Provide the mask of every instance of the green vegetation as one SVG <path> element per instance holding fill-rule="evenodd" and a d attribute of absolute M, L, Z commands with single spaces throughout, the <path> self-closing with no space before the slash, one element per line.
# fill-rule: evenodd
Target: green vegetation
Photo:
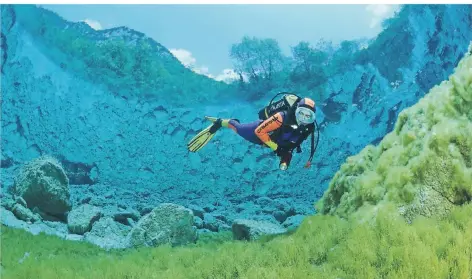
<path fill-rule="evenodd" d="M 472 274 L 472 218 L 472 205 L 455 208 L 446 218 L 418 218 L 410 226 L 389 207 L 385 207 L 379 211 L 375 220 L 371 222 L 360 222 L 355 218 L 344 220 L 336 216 L 328 216 L 320 215 L 307 218 L 295 233 L 255 242 L 239 242 L 228 239 L 228 235 L 223 235 L 216 243 L 210 240 L 190 246 L 173 248 L 166 246 L 133 250 L 107 252 L 89 244 L 62 240 L 56 237 L 43 235 L 33 236 L 23 231 L 2 227 L 2 278 L 43 278 L 47 279 L 80 278 L 173 278 L 355 278 L 470 278 Z M 24 257 L 26 251 L 30 254 L 20 264 L 19 260 Z"/>
<path fill-rule="evenodd" d="M 358 154 L 348 158 L 335 175 L 322 199 L 318 204 L 318 208 L 321 213 L 329 213 L 347 216 L 364 206 L 373 208 L 387 201 L 394 202 L 409 221 L 418 214 L 426 216 L 445 214 L 454 206 L 469 202 L 472 198 L 472 75 L 472 58 L 469 54 L 461 61 L 450 79 L 431 89 L 429 93 L 416 104 L 400 112 L 394 131 L 386 135 L 377 147 L 369 145 Z"/>
<path fill-rule="evenodd" d="M 303 41 L 292 48 L 292 56 L 288 57 L 283 55 L 281 49 L 276 40 L 268 38 L 263 39 L 245 36 L 239 43 L 233 44 L 230 55 L 234 62 L 236 72 L 241 75 L 246 75 L 248 84 L 240 84 L 240 90 L 245 97 L 251 100 L 256 100 L 280 91 L 294 91 L 301 95 L 309 95 L 318 100 L 325 98 L 325 87 L 328 80 L 328 76 L 333 75 L 344 70 L 348 67 L 353 67 L 355 64 L 350 64 L 352 51 L 358 48 L 358 43 L 345 41 L 337 51 L 333 51 L 331 44 L 323 41 L 314 46 L 307 42 Z"/>
<path fill-rule="evenodd" d="M 331 94 L 327 78 L 353 70 L 356 65 L 365 65 L 369 63 L 373 64 L 385 78 L 391 82 L 403 79 L 400 70 L 409 67 L 411 63 L 411 57 L 414 45 L 414 40 L 408 19 L 414 7 L 407 6 L 394 17 L 384 22 L 384 30 L 370 43 L 368 48 L 362 48 L 360 42 L 344 40 L 337 46 L 333 46 L 332 43 L 321 40 L 315 45 L 303 41 L 292 47 L 292 56 L 284 56 L 276 40 L 268 38 L 263 39 L 252 37 L 245 37 L 239 42 L 232 46 L 230 55 L 234 62 L 237 73 L 246 74 L 249 84 L 242 86 L 243 94 L 253 99 L 258 99 L 268 94 L 285 90 L 298 92 L 303 95 L 310 95 L 321 102 Z"/>
<path fill-rule="evenodd" d="M 84 24 L 80 25 L 69 24 L 54 13 L 47 10 L 30 5 L 14 5 L 18 24 L 22 25 L 34 39 L 38 46 L 48 50 L 42 51 L 53 61 L 65 70 L 88 81 L 104 85 L 108 91 L 116 95 L 127 97 L 139 96 L 148 97 L 164 97 L 168 100 L 179 100 L 181 104 L 185 100 L 196 102 L 212 100 L 213 97 L 235 93 L 233 89 L 224 83 L 213 80 L 205 76 L 199 75 L 186 68 L 166 49 L 152 40 L 137 32 L 131 31 L 139 39 L 134 39 L 118 36 L 105 37 L 105 33 L 118 32 L 118 28 L 102 31 L 95 31 Z"/>

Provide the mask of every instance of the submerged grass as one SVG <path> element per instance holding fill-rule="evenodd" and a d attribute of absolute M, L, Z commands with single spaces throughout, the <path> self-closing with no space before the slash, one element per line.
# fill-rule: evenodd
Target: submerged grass
<path fill-rule="evenodd" d="M 2 278 L 111 278 L 272 278 L 470 278 L 472 274 L 472 204 L 455 209 L 443 219 L 428 219 L 419 217 L 410 225 L 388 208 L 379 210 L 376 218 L 370 221 L 348 220 L 334 216 L 320 215 L 308 217 L 296 232 L 253 242 L 233 241 L 228 233 L 212 236 L 205 236 L 194 245 L 174 248 L 167 246 L 121 251 L 105 251 L 88 243 L 67 241 L 43 234 L 35 236 L 21 230 L 2 227 Z"/>

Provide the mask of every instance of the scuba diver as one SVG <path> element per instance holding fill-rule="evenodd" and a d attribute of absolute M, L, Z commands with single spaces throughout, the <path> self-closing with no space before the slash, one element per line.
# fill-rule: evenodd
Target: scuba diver
<path fill-rule="evenodd" d="M 221 127 L 229 128 L 248 141 L 252 143 L 270 148 L 280 158 L 279 169 L 286 170 L 290 164 L 293 150 L 296 148 L 298 153 L 302 152 L 300 146 L 307 138 L 311 133 L 311 152 L 310 157 L 304 168 L 309 168 L 315 152 L 316 148 L 314 141 L 314 136 L 315 128 L 318 133 L 316 145 L 318 144 L 319 137 L 319 133 L 316 121 L 316 111 L 315 102 L 309 98 L 303 98 L 291 93 L 282 92 L 273 97 L 269 105 L 259 111 L 259 120 L 249 123 L 243 124 L 237 119 L 224 119 L 206 116 L 204 117 L 213 123 L 211 125 L 196 135 L 187 145 L 189 152 L 197 152 L 207 144 Z M 281 94 L 285 94 L 281 100 L 273 103 L 274 99 Z"/>

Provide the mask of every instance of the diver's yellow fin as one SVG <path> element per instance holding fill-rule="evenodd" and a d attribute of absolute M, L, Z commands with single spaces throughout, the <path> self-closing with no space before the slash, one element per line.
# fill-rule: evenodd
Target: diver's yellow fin
<path fill-rule="evenodd" d="M 206 145 L 212 138 L 215 134 L 217 130 L 221 127 L 221 120 L 217 122 L 218 118 L 208 117 L 204 117 L 213 122 L 213 124 L 209 126 L 196 135 L 187 145 L 188 150 L 191 152 L 196 152 L 198 151 Z"/>
<path fill-rule="evenodd" d="M 213 123 L 217 121 L 218 118 L 215 117 L 205 116 L 205 118 Z"/>

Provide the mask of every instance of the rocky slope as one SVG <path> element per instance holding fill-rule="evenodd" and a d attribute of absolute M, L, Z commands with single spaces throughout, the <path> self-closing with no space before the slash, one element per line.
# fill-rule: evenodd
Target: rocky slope
<path fill-rule="evenodd" d="M 470 203 L 472 195 L 472 42 L 465 58 L 458 65 L 454 74 L 447 80 L 434 87 L 416 104 L 402 111 L 395 123 L 393 131 L 387 134 L 377 146 L 369 145 L 358 154 L 349 157 L 331 181 L 328 189 L 318 205 L 322 214 L 334 214 L 345 217 L 355 214 L 362 218 L 367 218 L 378 212 L 379 208 L 388 204 L 393 204 L 401 214 L 410 222 L 418 216 L 430 217 L 435 216 L 443 217 L 449 213 L 452 208 Z"/>

